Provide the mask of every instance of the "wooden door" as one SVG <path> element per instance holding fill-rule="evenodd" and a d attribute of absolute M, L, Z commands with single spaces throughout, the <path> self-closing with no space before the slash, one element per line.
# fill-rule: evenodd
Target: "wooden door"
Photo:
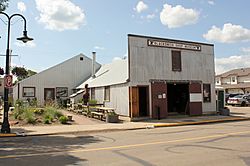
<path fill-rule="evenodd" d="M 55 100 L 55 89 L 53 88 L 45 88 L 44 91 L 44 100 L 47 101 L 51 101 Z"/>
<path fill-rule="evenodd" d="M 202 115 L 202 98 L 201 83 L 193 82 L 195 83 L 190 83 L 189 86 L 190 99 L 189 108 L 189 114 L 192 115 Z"/>
<path fill-rule="evenodd" d="M 131 118 L 135 117 L 139 117 L 139 92 L 138 87 L 129 87 L 129 101 L 130 109 L 129 113 L 130 111 L 130 116 Z"/>

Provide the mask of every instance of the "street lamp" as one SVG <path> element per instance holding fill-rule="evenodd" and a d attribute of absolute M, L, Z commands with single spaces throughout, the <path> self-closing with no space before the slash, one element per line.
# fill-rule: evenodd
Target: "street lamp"
<path fill-rule="evenodd" d="M 29 38 L 27 35 L 26 24 L 26 20 L 24 16 L 20 14 L 14 14 L 10 16 L 7 14 L 3 12 L 0 12 L 0 14 L 1 14 L 5 15 L 8 19 L 7 36 L 7 41 L 6 58 L 6 63 L 5 76 L 8 76 L 10 73 L 10 53 L 9 43 L 10 41 L 10 26 L 11 20 L 14 16 L 18 16 L 22 18 L 24 21 L 24 27 L 23 36 L 19 38 L 16 39 L 24 42 L 25 43 L 29 41 L 33 40 L 33 38 Z M 1 133 L 10 133 L 10 127 L 8 119 L 9 104 L 8 103 L 8 95 L 9 91 L 8 87 L 5 86 L 4 89 L 4 108 L 3 121 L 1 131 Z"/>

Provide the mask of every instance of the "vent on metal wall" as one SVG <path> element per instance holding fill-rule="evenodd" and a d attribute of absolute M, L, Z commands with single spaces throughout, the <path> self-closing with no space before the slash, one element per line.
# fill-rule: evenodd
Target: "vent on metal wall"
<path fill-rule="evenodd" d="M 83 61 L 83 57 L 80 57 L 80 61 Z"/>

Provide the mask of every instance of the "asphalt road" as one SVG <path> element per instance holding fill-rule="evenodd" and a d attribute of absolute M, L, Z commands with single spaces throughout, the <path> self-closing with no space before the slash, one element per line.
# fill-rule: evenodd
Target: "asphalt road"
<path fill-rule="evenodd" d="M 135 166 L 139 165 L 148 166 L 154 166 L 158 165 L 169 166 L 176 166 L 180 165 L 191 166 L 206 166 L 217 165 L 222 166 L 226 165 L 239 166 L 250 165 L 250 121 L 243 121 L 239 122 L 222 123 L 206 125 L 186 126 L 150 129 L 118 132 L 98 133 L 85 133 L 74 135 L 63 135 L 27 137 L 0 138 L 0 166 L 44 166 L 89 165 L 93 166 L 128 165 Z"/>

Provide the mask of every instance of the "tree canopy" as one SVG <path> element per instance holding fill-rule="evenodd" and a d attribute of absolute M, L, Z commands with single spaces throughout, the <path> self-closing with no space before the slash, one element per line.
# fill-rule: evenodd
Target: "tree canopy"
<path fill-rule="evenodd" d="M 0 0 L 0 12 L 4 11 L 8 6 L 9 0 Z"/>
<path fill-rule="evenodd" d="M 20 81 L 35 74 L 36 74 L 36 72 L 31 70 L 27 70 L 23 67 L 17 67 L 17 66 L 13 68 L 11 72 L 12 72 L 12 74 L 16 76 L 18 81 Z"/>

